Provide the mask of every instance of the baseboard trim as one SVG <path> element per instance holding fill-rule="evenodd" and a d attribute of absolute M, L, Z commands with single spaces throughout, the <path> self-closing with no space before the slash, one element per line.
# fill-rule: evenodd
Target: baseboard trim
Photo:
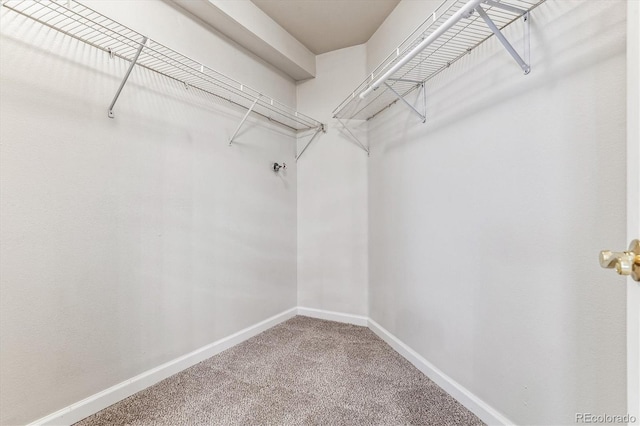
<path fill-rule="evenodd" d="M 306 316 L 314 318 L 339 322 L 368 327 L 368 318 L 364 316 L 343 313 L 312 308 L 298 307 L 297 309 L 298 315 Z"/>
<path fill-rule="evenodd" d="M 373 320 L 369 318 L 368 325 L 371 330 L 423 373 L 483 421 L 489 425 L 514 425 L 515 423 L 510 420 L 482 400 L 436 367 L 399 339 L 381 326 Z"/>
<path fill-rule="evenodd" d="M 297 307 L 283 312 L 233 334 L 145 372 L 46 416 L 31 423 L 27 426 L 44 425 L 69 425 L 81 420 L 160 381 L 238 344 L 264 331 L 297 315 L 369 327 L 372 331 L 423 373 L 486 423 L 490 425 L 513 425 L 514 423 L 440 370 L 399 339 L 369 317 L 311 308 Z"/>
<path fill-rule="evenodd" d="M 27 426 L 42 425 L 70 425 L 150 386 L 158 382 L 240 343 L 274 326 L 295 316 L 298 312 L 297 308 L 292 308 L 233 334 L 147 371 L 98 393 L 46 416 L 31 423 Z"/>

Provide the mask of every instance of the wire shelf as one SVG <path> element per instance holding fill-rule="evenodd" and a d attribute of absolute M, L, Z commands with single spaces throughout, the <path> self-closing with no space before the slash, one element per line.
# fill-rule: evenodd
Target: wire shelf
<path fill-rule="evenodd" d="M 403 97 L 422 86 L 426 82 L 440 73 L 493 35 L 492 31 L 478 13 L 473 13 L 459 20 L 414 57 L 392 74 L 385 80 L 389 87 L 382 85 L 363 99 L 359 95 L 368 90 L 373 83 L 390 70 L 421 43 L 440 28 L 467 4 L 469 0 L 444 0 L 428 18 L 420 25 L 333 111 L 334 118 L 345 119 L 369 120 L 399 100 L 395 92 Z M 523 15 L 522 11 L 530 11 L 546 0 L 491 0 L 482 5 L 486 13 L 499 29 L 503 29 Z"/>
<path fill-rule="evenodd" d="M 4 0 L 3 5 L 9 9 L 112 55 L 133 62 L 141 46 L 143 46 L 135 66 L 140 66 L 182 83 L 187 87 L 192 87 L 255 113 L 262 117 L 295 131 L 316 129 L 322 126 L 320 122 L 297 111 L 265 95 L 260 92 L 214 70 L 159 43 L 149 40 L 141 34 L 73 0 L 56 1 L 52 0 Z"/>

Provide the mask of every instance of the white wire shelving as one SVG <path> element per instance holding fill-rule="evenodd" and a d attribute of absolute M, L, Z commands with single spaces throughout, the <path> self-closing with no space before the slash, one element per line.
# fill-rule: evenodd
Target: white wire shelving
<path fill-rule="evenodd" d="M 416 107 L 405 100 L 406 95 L 421 89 L 423 97 L 422 108 L 426 108 L 425 83 L 446 69 L 453 63 L 468 54 L 475 48 L 494 34 L 526 75 L 530 72 L 529 49 L 529 12 L 546 0 L 444 0 L 433 13 L 394 50 L 333 112 L 333 116 L 348 130 L 344 122 L 348 120 L 369 120 L 399 101 L 407 106 L 421 118 L 424 123 L 426 119 L 426 111 L 420 111 L 421 107 Z M 522 56 L 502 34 L 501 30 L 519 18 L 524 20 L 524 46 Z M 367 148 L 356 140 L 367 152 Z"/>
<path fill-rule="evenodd" d="M 112 57 L 118 57 L 130 62 L 130 66 L 121 83 L 108 109 L 108 117 L 113 118 L 115 104 L 130 74 L 135 66 L 142 67 L 179 82 L 187 88 L 194 88 L 245 109 L 246 113 L 229 142 L 231 144 L 251 112 L 296 132 L 311 130 L 315 130 L 314 136 L 325 127 L 322 123 L 291 108 L 266 95 L 165 46 L 149 39 L 145 36 L 74 0 L 4 0 L 2 4 L 7 8 L 107 53 Z"/>

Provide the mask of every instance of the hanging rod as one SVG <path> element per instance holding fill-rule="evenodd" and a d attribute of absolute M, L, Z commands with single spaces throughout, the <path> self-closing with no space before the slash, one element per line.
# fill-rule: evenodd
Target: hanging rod
<path fill-rule="evenodd" d="M 178 82 L 186 89 L 193 88 L 248 110 L 257 115 L 294 131 L 301 131 L 319 128 L 322 123 L 295 110 L 278 101 L 203 64 L 146 37 L 141 34 L 74 0 L 57 1 L 49 0 L 4 0 L 2 4 L 9 9 L 105 52 L 112 58 L 117 57 L 130 62 L 129 68 L 109 108 L 109 117 L 113 116 L 113 108 L 134 66 L 141 67 L 155 72 Z"/>
<path fill-rule="evenodd" d="M 406 54 L 381 76 L 365 90 L 358 95 L 363 99 L 376 89 L 400 69 L 404 66 L 428 46 L 436 40 L 464 17 L 470 17 L 473 9 L 484 0 L 471 0 L 462 7 L 454 14 L 450 17 L 433 32 L 410 51 Z"/>
<path fill-rule="evenodd" d="M 530 71 L 528 46 L 529 12 L 546 0 L 443 0 L 433 13 L 404 40 L 333 112 L 333 118 L 365 120 L 370 119 L 416 90 L 427 81 L 446 69 L 452 64 L 466 55 L 493 35 L 495 35 L 526 74 Z M 516 50 L 502 34 L 501 30 L 521 17 L 524 22 L 524 58 L 519 55 Z"/>

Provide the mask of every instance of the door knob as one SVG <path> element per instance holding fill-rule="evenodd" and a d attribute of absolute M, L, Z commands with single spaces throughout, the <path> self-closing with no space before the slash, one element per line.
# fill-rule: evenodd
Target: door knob
<path fill-rule="evenodd" d="M 609 250 L 600 251 L 600 264 L 603 268 L 612 269 L 616 269 L 619 275 L 631 276 L 633 280 L 640 282 L 640 240 L 635 240 L 631 241 L 628 251 L 620 252 L 613 252 Z"/>

